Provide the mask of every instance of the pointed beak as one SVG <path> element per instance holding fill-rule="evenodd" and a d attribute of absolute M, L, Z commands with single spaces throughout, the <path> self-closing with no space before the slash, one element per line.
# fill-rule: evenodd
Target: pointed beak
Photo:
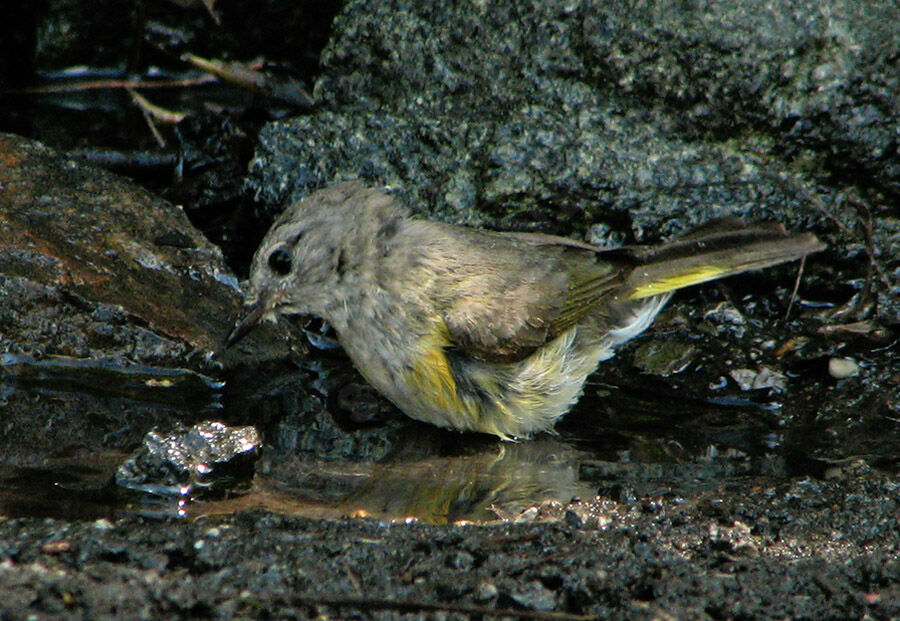
<path fill-rule="evenodd" d="M 260 298 L 246 313 L 236 324 L 225 340 L 225 348 L 231 347 L 241 340 L 260 323 L 270 309 L 270 306 L 265 299 Z"/>

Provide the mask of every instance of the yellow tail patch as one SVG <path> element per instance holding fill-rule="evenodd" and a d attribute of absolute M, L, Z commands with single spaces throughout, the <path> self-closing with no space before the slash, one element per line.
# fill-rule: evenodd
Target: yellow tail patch
<path fill-rule="evenodd" d="M 627 297 L 631 299 L 639 299 L 650 297 L 719 278 L 731 272 L 727 267 L 708 265 L 706 266 L 699 266 L 687 273 L 680 274 L 664 277 L 640 284 L 634 287 Z"/>

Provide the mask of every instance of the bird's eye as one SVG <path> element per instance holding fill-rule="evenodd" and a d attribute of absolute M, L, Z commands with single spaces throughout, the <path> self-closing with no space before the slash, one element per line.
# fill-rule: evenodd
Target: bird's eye
<path fill-rule="evenodd" d="M 284 248 L 278 248 L 269 255 L 267 261 L 269 267 L 278 275 L 285 276 L 290 273 L 292 265 L 292 258 L 290 252 Z"/>

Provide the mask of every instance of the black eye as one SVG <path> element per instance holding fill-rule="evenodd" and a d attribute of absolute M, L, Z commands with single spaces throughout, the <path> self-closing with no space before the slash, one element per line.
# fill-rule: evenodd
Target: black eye
<path fill-rule="evenodd" d="M 267 262 L 269 267 L 276 273 L 282 276 L 286 276 L 290 273 L 292 265 L 292 258 L 289 251 L 283 248 L 278 248 L 269 255 Z"/>

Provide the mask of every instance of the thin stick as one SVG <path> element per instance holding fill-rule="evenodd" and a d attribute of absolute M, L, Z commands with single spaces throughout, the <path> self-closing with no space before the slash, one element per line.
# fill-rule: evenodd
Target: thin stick
<path fill-rule="evenodd" d="M 142 109 L 141 111 L 147 125 L 160 148 L 165 148 L 167 143 L 162 135 L 157 128 L 153 118 L 150 113 Z"/>
<path fill-rule="evenodd" d="M 206 74 L 198 77 L 175 80 L 143 81 L 101 80 L 69 84 L 17 89 L 12 89 L 0 91 L 5 94 L 48 94 L 74 92 L 79 92 L 89 90 L 102 89 L 137 88 L 143 89 L 156 88 L 177 88 L 188 87 L 218 81 L 217 76 Z"/>
<path fill-rule="evenodd" d="M 168 125 L 175 125 L 182 121 L 188 114 L 185 113 L 173 111 L 154 104 L 133 89 L 127 87 L 127 91 L 136 105 L 143 111 L 154 118 L 153 119 Z"/>
<path fill-rule="evenodd" d="M 800 264 L 798 270 L 793 289 L 789 300 L 789 304 L 786 310 L 783 320 L 785 323 L 787 322 L 798 293 L 799 287 L 805 267 L 806 255 L 800 258 Z"/>
<path fill-rule="evenodd" d="M 342 563 L 345 571 L 355 591 L 361 596 L 363 595 L 362 587 L 360 581 L 358 577 L 349 564 L 345 559 Z"/>

